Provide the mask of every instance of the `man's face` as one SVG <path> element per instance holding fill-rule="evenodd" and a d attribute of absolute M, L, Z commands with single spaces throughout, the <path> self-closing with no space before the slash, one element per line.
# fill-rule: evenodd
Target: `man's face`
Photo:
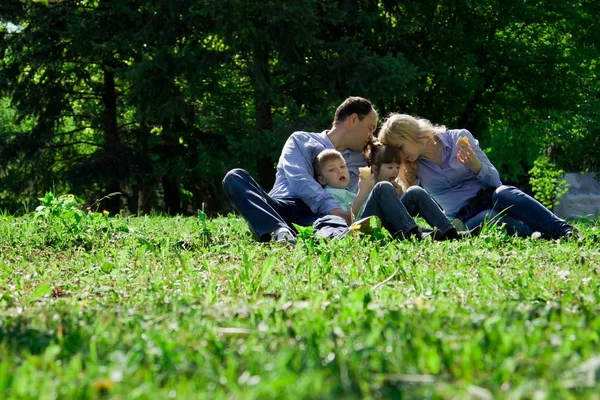
<path fill-rule="evenodd" d="M 327 160 L 323 165 L 319 176 L 318 177 L 319 183 L 322 185 L 326 185 L 331 187 L 344 189 L 348 187 L 349 181 L 349 173 L 345 161 L 342 159 L 336 159 Z"/>
<path fill-rule="evenodd" d="M 348 117 L 350 119 L 349 124 L 350 124 L 349 131 L 349 139 L 348 148 L 354 151 L 361 151 L 369 141 L 373 140 L 373 134 L 377 127 L 378 115 L 373 109 L 371 112 L 365 116 L 361 121 L 356 113 Z"/>

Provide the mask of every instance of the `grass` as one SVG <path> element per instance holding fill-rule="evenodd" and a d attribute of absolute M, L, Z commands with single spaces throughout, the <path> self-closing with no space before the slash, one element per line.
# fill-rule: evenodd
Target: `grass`
<path fill-rule="evenodd" d="M 587 239 L 581 244 L 507 237 L 500 229 L 486 228 L 482 236 L 458 242 L 415 242 L 359 239 L 355 237 L 317 243 L 306 237 L 295 249 L 254 242 L 244 222 L 233 216 L 211 219 L 155 216 L 126 218 L 81 213 L 63 197 L 63 204 L 50 206 L 64 211 L 0 217 L 0 398 L 333 398 L 588 398 L 598 399 L 600 367 L 591 365 L 600 357 L 600 229 L 597 221 L 577 225 Z"/>

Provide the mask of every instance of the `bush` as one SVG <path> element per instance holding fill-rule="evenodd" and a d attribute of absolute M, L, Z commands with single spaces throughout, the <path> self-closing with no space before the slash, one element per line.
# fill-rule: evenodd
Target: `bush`
<path fill-rule="evenodd" d="M 559 204 L 558 199 L 567 192 L 569 186 L 564 178 L 564 171 L 551 162 L 546 156 L 540 156 L 535 160 L 533 168 L 529 171 L 530 181 L 534 195 L 540 202 L 550 209 L 555 205 Z"/>

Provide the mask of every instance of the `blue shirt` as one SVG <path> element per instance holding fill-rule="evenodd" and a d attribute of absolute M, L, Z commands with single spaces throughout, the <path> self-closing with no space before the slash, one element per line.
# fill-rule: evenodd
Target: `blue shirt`
<path fill-rule="evenodd" d="M 340 207 L 331 194 L 327 193 L 314 177 L 313 162 L 317 155 L 325 149 L 335 149 L 328 137 L 327 130 L 319 133 L 295 132 L 289 137 L 284 146 L 278 162 L 275 183 L 269 195 L 274 198 L 283 198 L 288 197 L 299 198 L 305 202 L 315 214 L 320 215 L 328 214 L 332 210 Z M 358 192 L 359 168 L 367 165 L 362 153 L 347 149 L 341 152 L 346 162 L 349 173 L 349 180 L 348 191 Z"/>
<path fill-rule="evenodd" d="M 458 211 L 464 206 L 467 200 L 476 195 L 481 188 L 495 188 L 501 185 L 498 172 L 481 149 L 478 142 L 468 130 L 461 129 L 459 130 L 449 130 L 437 136 L 441 138 L 443 146 L 441 166 L 421 156 L 417 159 L 417 175 L 423 188 L 429 192 L 441 206 L 448 217 L 453 218 Z M 457 158 L 458 148 L 456 142 L 460 136 L 466 136 L 474 152 L 482 163 L 482 167 L 478 174 L 474 174 L 468 166 L 462 164 Z"/>

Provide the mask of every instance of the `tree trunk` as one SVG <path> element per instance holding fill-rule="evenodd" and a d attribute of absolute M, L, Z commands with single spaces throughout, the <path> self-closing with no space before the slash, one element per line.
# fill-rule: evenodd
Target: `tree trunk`
<path fill-rule="evenodd" d="M 167 175 L 162 177 L 162 182 L 164 194 L 164 198 L 166 210 L 170 215 L 175 215 L 181 213 L 181 206 L 180 183 L 180 178 Z"/>
<path fill-rule="evenodd" d="M 163 125 L 162 140 L 163 140 L 161 153 L 163 157 L 163 164 L 167 166 L 165 173 L 161 178 L 164 194 L 164 199 L 166 211 L 171 215 L 175 215 L 182 212 L 182 201 L 180 192 L 181 178 L 181 164 L 185 154 L 182 149 L 179 143 L 179 133 L 185 129 L 184 121 L 178 120 Z"/>
<path fill-rule="evenodd" d="M 255 48 L 253 54 L 253 80 L 256 117 L 255 130 L 259 140 L 258 145 L 264 149 L 268 149 L 266 143 L 265 136 L 271 134 L 273 127 L 273 123 L 272 106 L 270 98 L 270 91 L 271 79 L 269 67 L 269 50 L 264 48 L 262 44 L 258 44 Z M 257 157 L 258 181 L 261 186 L 268 191 L 274 185 L 275 177 L 274 160 L 269 156 L 269 152 L 259 151 Z"/>
<path fill-rule="evenodd" d="M 119 137 L 117 121 L 117 105 L 114 72 L 104 68 L 103 101 L 104 105 L 103 120 L 103 124 L 105 147 L 105 160 L 107 167 L 108 176 L 107 181 L 107 191 L 105 195 L 113 193 L 120 192 L 119 175 L 120 166 L 119 153 Z M 118 214 L 120 210 L 120 195 L 115 195 L 110 198 L 103 201 L 102 207 L 113 214 Z"/>

